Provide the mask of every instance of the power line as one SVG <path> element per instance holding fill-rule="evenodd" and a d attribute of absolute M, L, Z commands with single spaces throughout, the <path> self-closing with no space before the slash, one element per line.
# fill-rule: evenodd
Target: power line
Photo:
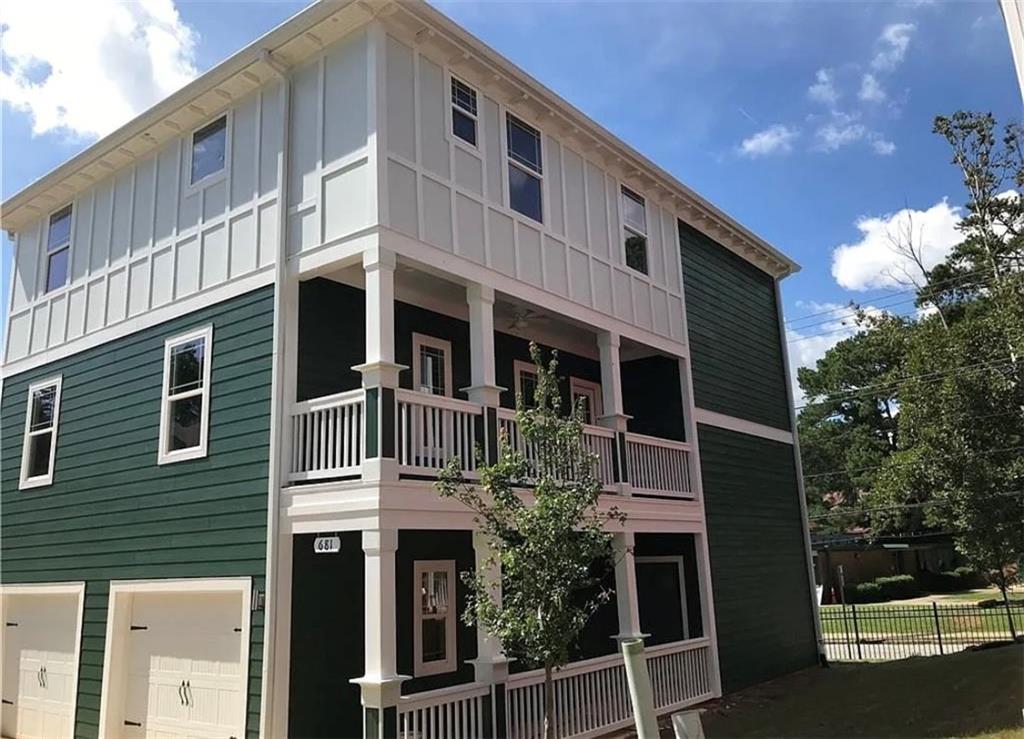
<path fill-rule="evenodd" d="M 882 468 L 885 464 L 881 464 L 848 470 L 842 469 L 808 475 L 804 475 L 804 480 L 837 475 L 842 474 L 855 474 Z M 1021 445 L 985 451 L 976 453 L 976 456 L 986 456 L 993 454 L 1010 451 L 1024 451 L 1024 445 Z"/>
<path fill-rule="evenodd" d="M 896 510 L 915 509 L 946 502 L 938 499 L 931 500 L 914 503 L 898 504 L 868 508 L 852 509 L 844 511 L 837 511 L 833 509 L 824 513 L 808 516 L 808 520 L 816 520 L 843 515 L 863 514 Z M 1012 491 L 1006 491 L 987 494 L 981 497 L 986 498 L 1024 496 L 1024 489 Z"/>
<path fill-rule="evenodd" d="M 1005 416 L 1015 416 L 1020 414 L 1020 410 L 1010 410 L 1001 412 L 978 415 L 967 415 L 960 419 L 963 421 L 979 420 Z M 828 441 L 835 441 L 856 432 L 865 427 L 863 426 L 853 425 L 852 427 L 843 431 L 843 432 L 829 437 Z M 898 429 L 894 429 L 893 432 L 898 432 Z M 820 420 L 827 421 L 827 418 Z"/>

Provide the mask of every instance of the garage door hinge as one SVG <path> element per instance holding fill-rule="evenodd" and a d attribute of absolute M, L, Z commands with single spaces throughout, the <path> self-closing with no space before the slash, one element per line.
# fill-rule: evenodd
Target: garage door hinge
<path fill-rule="evenodd" d="M 131 631 L 146 630 L 149 628 L 147 626 L 135 625 L 131 625 L 130 628 Z"/>
<path fill-rule="evenodd" d="M 139 722 L 137 722 L 128 720 L 124 720 L 123 724 L 127 726 L 141 727 L 143 725 Z"/>
<path fill-rule="evenodd" d="M 14 705 L 14 702 L 6 699 L 2 699 L 2 704 L 7 705 Z"/>
<path fill-rule="evenodd" d="M 19 623 L 15 622 L 6 622 L 5 626 L 6 625 L 8 627 L 17 627 Z"/>

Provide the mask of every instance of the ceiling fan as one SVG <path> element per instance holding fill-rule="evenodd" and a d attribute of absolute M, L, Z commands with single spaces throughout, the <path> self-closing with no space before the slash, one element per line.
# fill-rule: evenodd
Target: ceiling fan
<path fill-rule="evenodd" d="M 545 314 L 537 312 L 531 309 L 515 308 L 508 329 L 524 330 L 528 328 L 531 321 L 548 321 L 550 317 Z"/>

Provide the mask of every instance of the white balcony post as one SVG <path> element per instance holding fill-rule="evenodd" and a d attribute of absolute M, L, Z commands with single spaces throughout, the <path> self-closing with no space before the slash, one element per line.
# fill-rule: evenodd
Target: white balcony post
<path fill-rule="evenodd" d="M 626 440 L 625 435 L 629 418 L 623 411 L 620 353 L 620 335 L 612 332 L 600 332 L 597 337 L 598 341 L 601 377 L 602 402 L 604 413 L 599 419 L 600 424 L 615 431 L 615 448 L 614 471 L 619 494 L 630 495 L 631 489 L 628 471 Z"/>
<path fill-rule="evenodd" d="M 634 548 L 635 544 L 635 536 L 632 531 L 614 534 L 613 545 L 615 560 L 614 576 L 619 627 L 619 632 L 615 638 L 620 642 L 625 639 L 643 639 L 646 635 L 641 632 L 638 602 Z"/>
<path fill-rule="evenodd" d="M 482 426 L 478 431 L 477 442 L 486 455 L 486 460 L 490 465 L 497 461 L 497 409 L 500 404 L 500 394 L 504 389 L 496 385 L 496 365 L 494 341 L 494 320 L 493 315 L 494 291 L 491 287 L 471 282 L 466 289 L 466 296 L 469 309 L 471 372 L 471 385 L 463 389 L 471 402 L 478 404 L 483 407 Z"/>
<path fill-rule="evenodd" d="M 499 638 L 489 633 L 482 625 L 477 624 L 477 658 L 471 661 L 474 667 L 476 683 L 491 685 L 490 699 L 484 706 L 483 726 L 484 736 L 480 739 L 491 739 L 504 736 L 503 728 L 506 724 L 506 687 L 509 661 L 505 655 Z M 484 577 L 493 600 L 500 605 L 502 596 L 501 564 L 483 533 L 478 530 L 473 530 L 473 543 L 476 571 Z"/>
<path fill-rule="evenodd" d="M 395 460 L 395 389 L 398 385 L 398 374 L 405 366 L 395 363 L 394 304 L 394 273 L 396 262 L 395 253 L 375 247 L 362 252 L 365 278 L 365 362 L 352 368 L 362 373 L 362 385 L 366 394 L 365 410 L 366 414 L 365 455 L 363 461 L 363 480 L 397 480 L 397 464 Z"/>
<path fill-rule="evenodd" d="M 397 736 L 397 708 L 401 693 L 401 683 L 409 677 L 397 674 L 396 635 L 396 614 L 395 555 L 397 548 L 397 529 L 381 529 L 362 531 L 362 546 L 364 553 L 365 593 L 365 607 L 364 675 L 351 681 L 360 685 L 364 720 L 364 739 L 391 739 Z"/>

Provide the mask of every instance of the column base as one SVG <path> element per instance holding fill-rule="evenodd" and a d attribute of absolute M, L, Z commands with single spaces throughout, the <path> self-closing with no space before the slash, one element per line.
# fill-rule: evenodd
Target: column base
<path fill-rule="evenodd" d="M 501 657 L 479 658 L 467 660 L 467 662 L 473 665 L 475 673 L 475 681 L 479 683 L 488 684 L 502 683 L 507 680 L 509 672 L 509 666 L 513 659 L 502 656 Z"/>
<path fill-rule="evenodd" d="M 394 388 L 398 386 L 398 376 L 401 371 L 409 369 L 407 366 L 387 361 L 375 361 L 352 366 L 351 369 L 362 374 L 362 388 L 377 387 L 387 387 Z"/>
<path fill-rule="evenodd" d="M 500 405 L 500 394 L 508 389 L 496 385 L 482 384 L 480 385 L 474 385 L 459 389 L 467 394 L 470 402 L 485 406 L 496 407 Z"/>
<path fill-rule="evenodd" d="M 397 705 L 401 697 L 401 684 L 412 677 L 410 676 L 397 674 L 388 676 L 365 676 L 351 679 L 350 683 L 358 685 L 361 690 L 361 699 L 363 707 L 374 708 L 382 708 Z"/>
<path fill-rule="evenodd" d="M 620 646 L 624 641 L 635 640 L 645 640 L 652 635 L 648 633 L 639 633 L 625 634 L 621 633 L 611 636 L 610 638 L 616 641 Z"/>

